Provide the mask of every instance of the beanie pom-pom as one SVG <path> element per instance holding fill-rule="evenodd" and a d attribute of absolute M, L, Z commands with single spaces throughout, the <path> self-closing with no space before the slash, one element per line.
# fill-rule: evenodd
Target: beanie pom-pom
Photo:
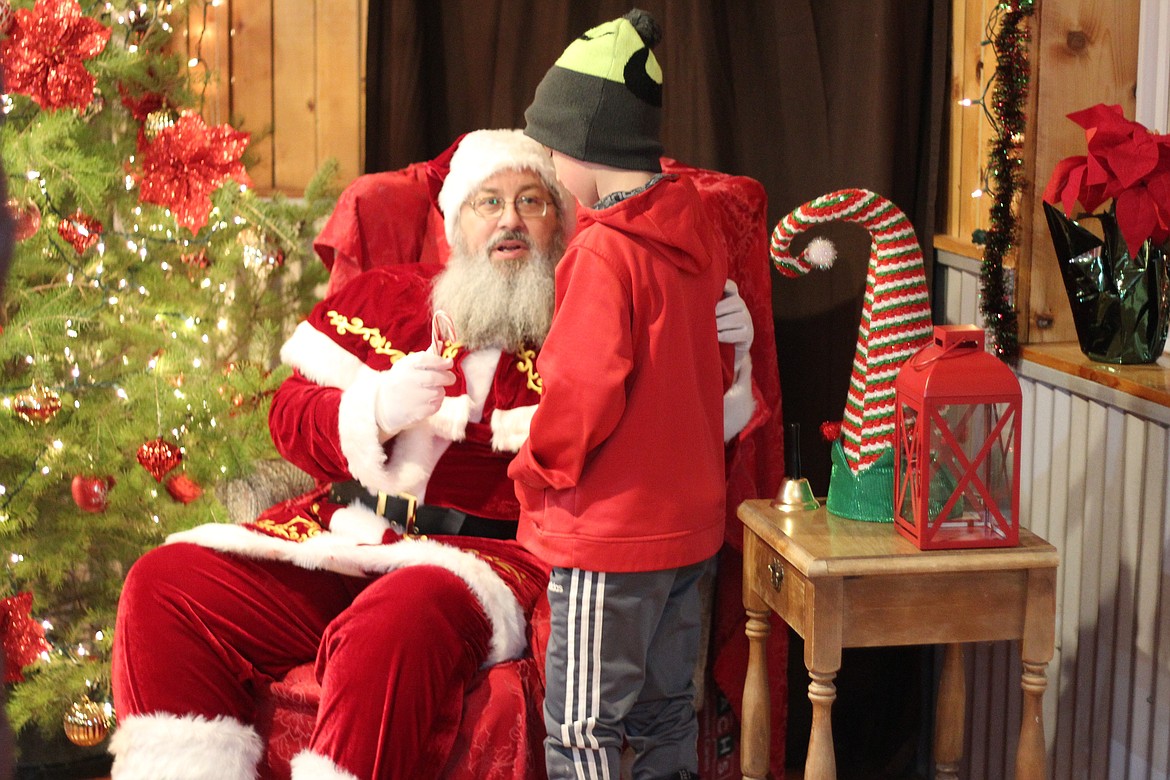
<path fill-rule="evenodd" d="M 829 239 L 822 237 L 815 237 L 808 242 L 803 255 L 811 265 L 822 269 L 826 269 L 832 266 L 837 256 L 835 245 Z"/>
<path fill-rule="evenodd" d="M 662 38 L 662 29 L 654 17 L 644 10 L 634 8 L 622 17 L 630 22 L 648 48 L 653 49 Z"/>

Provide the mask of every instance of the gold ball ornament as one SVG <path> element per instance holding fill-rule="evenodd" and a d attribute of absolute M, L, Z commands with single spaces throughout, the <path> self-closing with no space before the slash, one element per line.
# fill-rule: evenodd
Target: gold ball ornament
<path fill-rule="evenodd" d="M 149 113 L 146 118 L 143 125 L 143 131 L 147 139 L 153 140 L 164 130 L 175 125 L 178 116 L 171 108 L 163 108 Z"/>
<path fill-rule="evenodd" d="M 20 393 L 13 397 L 12 406 L 14 412 L 19 418 L 32 425 L 38 425 L 49 421 L 57 414 L 61 407 L 60 397 L 56 392 L 37 382 L 35 382 L 28 390 Z"/>
<path fill-rule="evenodd" d="M 242 247 L 244 267 L 251 269 L 261 274 L 283 265 L 285 259 L 283 251 L 277 243 L 264 234 L 250 228 L 246 228 L 237 235 L 237 242 Z"/>
<path fill-rule="evenodd" d="M 110 730 L 111 718 L 106 707 L 90 700 L 86 695 L 80 701 L 74 703 L 66 713 L 63 719 L 63 726 L 66 737 L 73 743 L 82 747 L 89 747 L 97 744 L 106 738 Z"/>

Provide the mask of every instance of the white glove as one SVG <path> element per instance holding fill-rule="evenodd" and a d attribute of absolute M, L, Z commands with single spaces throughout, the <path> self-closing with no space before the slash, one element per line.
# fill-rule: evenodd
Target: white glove
<path fill-rule="evenodd" d="M 438 411 L 445 395 L 444 388 L 454 383 L 453 360 L 427 352 L 411 352 L 401 358 L 387 371 L 379 372 L 374 408 L 376 422 L 380 432 L 384 438 L 392 437 L 407 427 L 428 417 Z"/>
<path fill-rule="evenodd" d="M 717 304 L 715 309 L 718 339 L 721 343 L 735 344 L 735 369 L 738 376 L 742 364 L 750 349 L 754 335 L 754 329 L 749 311 L 744 300 L 740 297 L 736 283 L 729 278 L 725 283 L 723 296 Z"/>

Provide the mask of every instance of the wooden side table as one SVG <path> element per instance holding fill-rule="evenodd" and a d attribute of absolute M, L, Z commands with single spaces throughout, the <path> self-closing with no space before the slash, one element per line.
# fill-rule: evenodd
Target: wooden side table
<path fill-rule="evenodd" d="M 1021 528 L 1019 547 L 934 551 L 921 551 L 891 525 L 841 519 L 822 509 L 787 514 L 771 508 L 769 500 L 749 500 L 739 506 L 738 515 L 744 524 L 744 600 L 750 649 L 742 712 L 741 768 L 744 779 L 764 780 L 769 767 L 769 692 L 765 654 L 769 631 L 768 610 L 776 611 L 805 641 L 804 663 L 809 671 L 812 724 L 804 780 L 832 780 L 836 775 L 830 712 L 837 693 L 834 681 L 841 664 L 842 648 L 921 644 L 946 644 L 936 707 L 935 744 L 936 778 L 956 778 L 962 755 L 965 699 L 961 643 L 1021 639 L 1023 714 L 1016 763 L 1017 779 L 1045 780 L 1046 765 L 1041 702 L 1047 684 L 1046 668 L 1054 653 L 1056 548 L 1041 538 Z"/>

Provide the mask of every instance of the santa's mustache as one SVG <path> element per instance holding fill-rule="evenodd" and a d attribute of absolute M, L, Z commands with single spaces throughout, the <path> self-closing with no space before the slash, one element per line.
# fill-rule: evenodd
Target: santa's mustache
<path fill-rule="evenodd" d="M 531 236 L 524 232 L 513 229 L 505 229 L 496 233 L 488 243 L 488 247 L 495 248 L 506 242 L 517 242 L 522 243 L 528 251 L 533 249 L 533 245 Z"/>

